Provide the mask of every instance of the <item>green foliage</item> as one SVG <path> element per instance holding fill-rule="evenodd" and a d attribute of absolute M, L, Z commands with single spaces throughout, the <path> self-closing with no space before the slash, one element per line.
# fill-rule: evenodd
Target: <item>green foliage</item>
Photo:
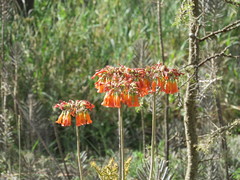
<path fill-rule="evenodd" d="M 177 13 L 176 16 L 174 24 L 175 26 L 179 26 L 183 24 L 188 24 L 189 22 L 189 14 L 191 14 L 192 13 L 193 5 L 192 1 L 184 0 L 181 3 L 181 7 L 179 8 Z"/>
<path fill-rule="evenodd" d="M 95 161 L 91 162 L 91 166 L 95 169 L 98 175 L 101 180 L 118 180 L 118 166 L 115 162 L 113 158 L 111 158 L 106 166 L 105 166 L 101 168 L 98 166 L 97 165 Z M 127 177 L 131 160 L 132 159 L 131 157 L 127 159 L 124 164 L 124 173 L 126 178 L 124 179 L 127 179 Z"/>
<path fill-rule="evenodd" d="M 240 168 L 238 168 L 233 174 L 233 178 L 236 180 L 240 179 Z"/>

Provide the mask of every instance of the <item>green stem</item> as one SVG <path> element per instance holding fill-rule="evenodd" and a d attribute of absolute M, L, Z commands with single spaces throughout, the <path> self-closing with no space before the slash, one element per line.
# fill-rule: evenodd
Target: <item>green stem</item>
<path fill-rule="evenodd" d="M 21 179 L 21 119 L 19 118 L 21 118 L 19 114 L 18 117 L 18 142 L 19 150 L 18 148 L 19 152 L 18 151 L 19 158 L 19 179 Z"/>
<path fill-rule="evenodd" d="M 156 95 L 157 94 L 153 93 L 152 106 L 152 132 L 151 147 L 151 153 L 150 170 L 149 179 L 147 180 L 151 180 L 153 179 L 154 165 L 154 160 L 155 156 L 154 155 L 155 151 L 156 137 Z"/>
<path fill-rule="evenodd" d="M 119 162 L 120 160 L 119 167 L 119 180 L 123 180 L 125 179 L 124 174 L 124 141 L 123 130 L 123 126 L 122 113 L 121 108 L 118 108 L 118 112 L 119 128 Z"/>
<path fill-rule="evenodd" d="M 145 132 L 144 117 L 144 112 L 142 107 L 141 109 L 141 117 L 142 131 L 142 141 L 143 151 L 144 157 L 146 157 L 145 148 L 146 144 L 145 146 Z"/>
<path fill-rule="evenodd" d="M 165 149 L 164 147 L 165 157 L 166 163 L 168 166 L 169 156 L 169 96 L 167 93 L 165 96 L 165 102 L 164 117 L 164 124 L 165 140 Z"/>
<path fill-rule="evenodd" d="M 82 168 L 80 156 L 80 140 L 78 126 L 76 126 L 76 130 L 77 144 L 77 154 L 78 164 L 79 176 L 80 180 L 83 180 L 82 172 Z"/>

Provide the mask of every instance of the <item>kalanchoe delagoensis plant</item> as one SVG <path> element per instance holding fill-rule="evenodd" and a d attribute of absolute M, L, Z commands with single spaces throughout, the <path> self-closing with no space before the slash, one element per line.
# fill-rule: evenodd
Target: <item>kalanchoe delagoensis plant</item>
<path fill-rule="evenodd" d="M 145 96 L 149 94 L 153 94 L 153 109 L 155 108 L 155 99 L 156 93 L 161 91 L 167 94 L 173 94 L 178 92 L 177 79 L 182 74 L 175 69 L 170 69 L 163 65 L 159 63 L 152 66 L 148 66 L 145 68 L 129 68 L 125 66 L 121 65 L 119 67 L 107 66 L 103 69 L 99 70 L 93 75 L 92 79 L 98 77 L 95 87 L 98 93 L 106 93 L 103 101 L 102 105 L 106 107 L 111 107 L 118 108 L 119 130 L 119 161 L 120 159 L 119 168 L 119 179 L 123 180 L 125 179 L 124 168 L 124 159 L 123 150 L 124 144 L 123 127 L 121 109 L 120 109 L 123 103 L 129 107 L 136 107 L 140 106 L 139 102 L 139 98 Z M 151 170 L 153 166 L 154 152 L 154 146 L 156 130 L 155 131 L 156 123 L 156 114 L 155 110 L 153 110 L 152 137 L 152 146 L 151 157 L 152 161 Z"/>
<path fill-rule="evenodd" d="M 68 102 L 62 101 L 54 106 L 54 108 L 58 108 L 62 111 L 56 122 L 57 123 L 62 125 L 63 126 L 71 126 L 72 121 L 72 117 L 75 117 L 76 121 L 76 129 L 77 149 L 77 155 L 78 163 L 79 179 L 82 180 L 83 180 L 82 167 L 80 157 L 80 145 L 79 126 L 81 126 L 87 124 L 91 124 L 92 122 L 91 117 L 90 119 L 89 111 L 91 111 L 95 106 L 89 102 L 85 100 L 78 100 L 72 101 L 74 100 L 69 100 Z"/>

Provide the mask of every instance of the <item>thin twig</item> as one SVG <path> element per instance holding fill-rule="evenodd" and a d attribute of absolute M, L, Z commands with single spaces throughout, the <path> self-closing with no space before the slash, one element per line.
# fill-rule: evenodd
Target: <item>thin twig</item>
<path fill-rule="evenodd" d="M 208 57 L 198 64 L 197 67 L 201 67 L 203 65 L 207 62 L 213 59 L 220 57 L 237 58 L 235 59 L 240 58 L 240 56 L 234 56 L 230 54 L 227 54 L 225 53 L 229 47 L 228 45 L 227 47 L 226 47 L 219 53 L 213 55 L 209 57 Z M 184 69 L 190 66 L 193 66 L 193 64 L 188 64 L 186 65 L 179 69 Z M 179 87 L 180 88 L 186 84 L 192 77 L 192 75 L 190 78 Z"/>
<path fill-rule="evenodd" d="M 219 160 L 220 159 L 219 155 L 217 158 L 214 154 L 211 158 L 205 159 L 200 160 L 199 163 L 207 162 L 208 161 Z"/>
<path fill-rule="evenodd" d="M 208 57 L 204 60 L 198 64 L 198 68 L 199 67 L 203 65 L 207 62 L 213 59 L 224 56 L 224 57 L 237 58 L 240 56 L 232 56 L 231 54 L 227 55 L 229 54 L 225 54 L 225 53 L 229 47 L 228 45 L 227 47 L 226 47 L 219 53 L 215 54 L 212 56 Z"/>
<path fill-rule="evenodd" d="M 229 25 L 228 25 L 221 29 L 210 33 L 210 34 L 207 35 L 202 38 L 199 39 L 200 43 L 201 42 L 218 34 L 227 32 L 237 28 L 240 27 L 240 20 L 238 20 L 233 23 Z"/>

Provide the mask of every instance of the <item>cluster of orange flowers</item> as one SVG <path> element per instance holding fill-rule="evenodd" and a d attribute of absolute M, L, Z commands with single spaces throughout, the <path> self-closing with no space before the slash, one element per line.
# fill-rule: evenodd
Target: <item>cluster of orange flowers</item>
<path fill-rule="evenodd" d="M 106 94 L 102 103 L 103 106 L 120 108 L 122 103 L 130 107 L 136 107 L 140 106 L 138 98 L 148 95 L 149 93 L 153 93 L 158 91 L 162 91 L 168 94 L 173 94 L 178 92 L 178 88 L 176 80 L 183 74 L 174 69 L 169 69 L 165 66 L 161 64 L 156 64 L 156 65 L 145 67 L 147 68 L 129 68 L 125 66 L 116 67 L 108 66 L 102 69 L 97 71 L 92 78 L 98 77 L 98 81 L 95 84 L 96 89 L 98 89 L 97 93 L 106 93 Z"/>
<path fill-rule="evenodd" d="M 71 100 L 67 101 L 69 102 L 62 101 L 58 104 L 55 105 L 54 108 L 58 108 L 63 111 L 62 112 L 58 118 L 59 119 L 55 122 L 62 125 L 63 126 L 71 126 L 72 118 L 73 117 L 75 117 L 76 121 L 76 126 L 79 126 L 92 123 L 92 121 L 88 112 L 92 110 L 94 107 L 94 105 L 89 102 L 85 100 L 77 100 L 75 101 Z"/>

